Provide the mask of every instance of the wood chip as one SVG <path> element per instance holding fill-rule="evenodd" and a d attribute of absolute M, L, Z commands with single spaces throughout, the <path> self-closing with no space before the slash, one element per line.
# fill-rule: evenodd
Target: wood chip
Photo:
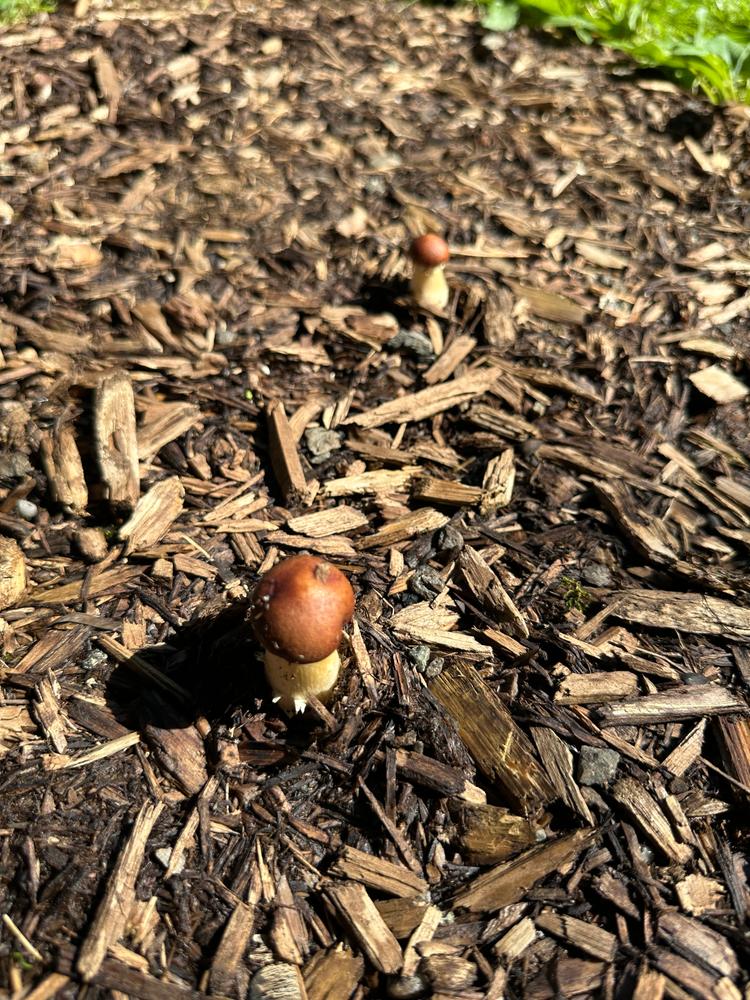
<path fill-rule="evenodd" d="M 470 546 L 464 546 L 459 557 L 459 566 L 463 577 L 467 585 L 476 598 L 486 607 L 496 614 L 510 632 L 523 638 L 528 638 L 529 629 L 523 616 L 507 593 L 494 571 L 489 567 L 479 552 Z"/>
<path fill-rule="evenodd" d="M 73 429 L 70 423 L 64 423 L 56 426 L 54 430 L 43 435 L 40 444 L 40 452 L 43 468 L 48 480 L 53 499 L 65 509 L 78 514 L 85 512 L 88 501 L 88 489 L 86 483 L 80 454 L 76 443 Z"/>
<path fill-rule="evenodd" d="M 289 518 L 286 523 L 290 530 L 315 538 L 319 538 L 335 534 L 344 534 L 355 531 L 370 524 L 367 516 L 357 509 L 343 504 L 334 507 L 295 517 Z"/>
<path fill-rule="evenodd" d="M 605 706 L 598 710 L 601 726 L 613 726 L 670 722 L 696 717 L 729 714 L 736 712 L 748 712 L 748 705 L 726 689 L 714 684 L 683 685 L 661 692 Z"/>
<path fill-rule="evenodd" d="M 22 550 L 14 539 L 0 536 L 0 611 L 16 604 L 26 589 L 27 580 L 26 563 Z"/>
<path fill-rule="evenodd" d="M 750 609 L 721 598 L 695 593 L 634 589 L 618 593 L 611 613 L 620 618 L 655 628 L 670 629 L 695 634 L 722 635 L 732 639 L 750 639 Z"/>
<path fill-rule="evenodd" d="M 534 814 L 555 798 L 555 793 L 542 769 L 534 756 L 531 744 L 498 697 L 484 682 L 472 665 L 459 661 L 455 661 L 445 667 L 439 676 L 432 682 L 431 690 L 456 723 L 461 738 L 479 767 L 511 809 L 525 815 Z"/>
<path fill-rule="evenodd" d="M 412 512 L 385 525 L 372 534 L 358 540 L 357 545 L 359 549 L 364 550 L 380 546 L 387 546 L 394 545 L 422 534 L 434 532 L 445 526 L 449 520 L 447 516 L 432 508 L 422 508 Z"/>
<path fill-rule="evenodd" d="M 269 405 L 267 413 L 269 444 L 272 466 L 283 496 L 286 503 L 306 495 L 308 487 L 297 449 L 297 442 L 287 419 L 283 406 L 279 401 Z"/>
<path fill-rule="evenodd" d="M 678 842 L 663 812 L 644 786 L 633 778 L 626 777 L 619 780 L 612 788 L 612 794 L 616 801 L 623 806 L 646 836 L 673 861 L 679 864 L 685 864 L 692 856 L 692 849 L 686 844 Z"/>
<path fill-rule="evenodd" d="M 407 868 L 346 845 L 329 870 L 329 874 L 360 883 L 380 892 L 401 897 L 407 897 L 422 894 L 427 888 L 427 882 Z"/>
<path fill-rule="evenodd" d="M 348 1000 L 354 992 L 362 977 L 364 970 L 364 963 L 362 958 L 353 954 L 341 945 L 332 948 L 319 950 L 307 964 L 304 969 L 304 981 L 307 993 L 307 1000 Z"/>
<path fill-rule="evenodd" d="M 513 814 L 506 809 L 492 805 L 465 806 L 461 809 L 459 822 L 461 850 L 470 864 L 489 865 L 504 861 L 536 843 L 536 832 L 534 826 L 525 818 Z"/>
<path fill-rule="evenodd" d="M 568 866 L 591 841 L 593 834 L 588 831 L 577 831 L 544 844 L 530 849 L 514 859 L 502 863 L 488 872 L 475 877 L 455 896 L 455 905 L 477 913 L 487 913 L 494 912 L 522 899 L 530 887 L 551 874 Z"/>
<path fill-rule="evenodd" d="M 565 914 L 559 914 L 546 908 L 536 919 L 536 926 L 545 932 L 560 938 L 569 945 L 596 959 L 613 963 L 617 950 L 617 939 L 615 935 L 596 925 Z"/>
<path fill-rule="evenodd" d="M 747 396 L 750 391 L 746 385 L 719 365 L 715 364 L 695 372 L 689 376 L 690 381 L 705 395 L 717 403 L 722 405 L 739 401 Z"/>
<path fill-rule="evenodd" d="M 487 391 L 497 379 L 497 372 L 490 369 L 480 369 L 458 378 L 420 391 L 412 395 L 396 398 L 380 405 L 371 410 L 349 418 L 345 422 L 368 428 L 379 427 L 388 423 L 402 423 L 422 420 L 469 401 Z"/>
<path fill-rule="evenodd" d="M 117 942 L 123 933 L 130 909 L 135 899 L 135 884 L 143 859 L 148 838 L 162 810 L 162 804 L 146 802 L 142 806 L 108 880 L 106 889 L 93 921 L 79 952 L 76 967 L 84 981 L 90 982 L 99 970 L 110 945 Z"/>
<path fill-rule="evenodd" d="M 608 671 L 585 674 L 569 674 L 561 683 L 554 697 L 555 702 L 562 704 L 599 704 L 634 697 L 638 691 L 638 679 L 636 674 L 624 671 Z"/>
<path fill-rule="evenodd" d="M 126 554 L 150 548 L 156 545 L 167 533 L 183 509 L 184 488 L 179 477 L 174 476 L 160 481 L 153 486 L 139 499 L 131 516 L 119 531 L 119 538 L 126 543 Z"/>
<path fill-rule="evenodd" d="M 129 378 L 122 374 L 103 376 L 98 382 L 94 397 L 94 440 L 100 475 L 104 485 L 106 498 L 115 508 L 122 507 L 129 510 L 134 508 L 140 494 L 139 483 L 138 452 L 133 388 Z"/>
<path fill-rule="evenodd" d="M 379 971 L 393 976 L 400 971 L 403 962 L 403 958 L 400 946 L 371 900 L 364 886 L 353 882 L 346 882 L 329 886 L 325 893 L 334 905 L 342 922 L 351 932 L 370 963 Z"/>

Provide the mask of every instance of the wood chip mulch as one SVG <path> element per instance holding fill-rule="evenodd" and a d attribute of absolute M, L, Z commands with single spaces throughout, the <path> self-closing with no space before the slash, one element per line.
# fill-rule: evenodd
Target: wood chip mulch
<path fill-rule="evenodd" d="M 0 988 L 11 998 L 366 998 L 736 1000 L 749 996 L 747 814 L 750 791 L 750 516 L 748 108 L 713 109 L 611 55 L 518 33 L 486 37 L 472 11 L 359 0 L 119 6 L 79 0 L 77 6 L 0 34 Z M 272 705 L 243 615 L 254 581 L 279 558 L 302 551 L 325 555 L 350 574 L 359 599 L 334 700 L 291 720 Z M 452 246 L 446 315 L 420 313 L 408 297 L 410 236 L 442 231 Z"/>

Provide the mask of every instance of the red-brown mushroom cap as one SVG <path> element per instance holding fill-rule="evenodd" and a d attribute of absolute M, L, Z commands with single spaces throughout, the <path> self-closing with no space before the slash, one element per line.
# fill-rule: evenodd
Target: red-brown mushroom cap
<path fill-rule="evenodd" d="M 340 642 L 342 628 L 351 619 L 354 609 L 354 593 L 347 577 L 333 565 L 315 556 L 299 555 L 281 561 L 260 580 L 253 594 L 250 616 L 256 636 L 266 649 L 293 662 L 308 663 L 322 659 L 336 650 Z"/>
<path fill-rule="evenodd" d="M 411 256 L 414 262 L 423 267 L 436 267 L 446 263 L 450 255 L 449 247 L 446 241 L 437 234 L 429 233 L 416 238 L 411 245 Z"/>

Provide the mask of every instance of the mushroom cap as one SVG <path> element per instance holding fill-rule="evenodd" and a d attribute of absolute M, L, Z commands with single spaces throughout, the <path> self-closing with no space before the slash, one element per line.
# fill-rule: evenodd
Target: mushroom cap
<path fill-rule="evenodd" d="M 351 619 L 354 609 L 354 593 L 348 579 L 338 568 L 318 557 L 307 555 L 299 555 L 282 560 L 259 581 L 253 594 L 249 616 L 256 636 L 266 649 L 292 662 L 308 663 L 323 659 L 339 647 L 343 625 Z"/>
<path fill-rule="evenodd" d="M 418 237 L 411 243 L 411 256 L 414 262 L 423 267 L 436 267 L 446 263 L 450 256 L 449 246 L 443 238 L 432 232 Z"/>

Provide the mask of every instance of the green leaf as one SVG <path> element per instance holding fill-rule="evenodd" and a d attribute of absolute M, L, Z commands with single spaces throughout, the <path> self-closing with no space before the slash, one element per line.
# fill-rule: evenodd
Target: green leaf
<path fill-rule="evenodd" d="M 488 31 L 499 32 L 509 31 L 515 27 L 519 19 L 520 11 L 517 3 L 512 0 L 492 0 L 484 17 L 481 22 L 482 26 Z"/>

